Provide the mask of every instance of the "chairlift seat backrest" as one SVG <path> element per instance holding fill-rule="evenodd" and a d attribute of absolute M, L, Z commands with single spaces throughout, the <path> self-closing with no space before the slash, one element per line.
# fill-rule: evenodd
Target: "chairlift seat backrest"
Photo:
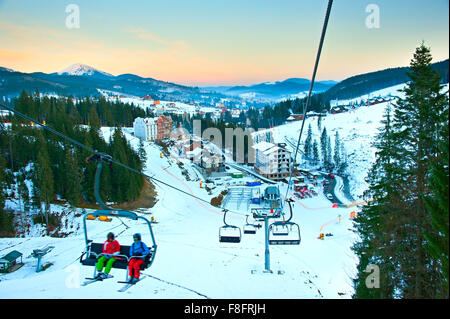
<path fill-rule="evenodd" d="M 234 226 L 230 225 L 222 226 L 219 230 L 219 242 L 238 243 L 240 243 L 241 239 L 241 231 L 239 227 Z"/>
<path fill-rule="evenodd" d="M 278 236 L 287 236 L 289 233 L 289 229 L 287 225 L 276 225 L 278 226 L 274 226 L 272 231 L 273 235 Z"/>
<path fill-rule="evenodd" d="M 289 222 L 285 223 L 275 223 L 269 226 L 269 245 L 299 245 L 301 241 L 300 228 L 296 223 Z M 274 229 L 278 227 L 283 227 L 285 231 L 283 233 L 279 232 L 277 233 Z"/>

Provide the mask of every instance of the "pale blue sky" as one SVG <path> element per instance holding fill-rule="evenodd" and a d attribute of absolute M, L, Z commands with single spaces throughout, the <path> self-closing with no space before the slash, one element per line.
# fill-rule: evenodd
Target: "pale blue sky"
<path fill-rule="evenodd" d="M 113 0 L 60 0 L 0 0 L 0 65 L 24 72 L 40 71 L 49 72 L 58 71 L 77 61 L 114 74 L 131 73 L 190 85 L 245 84 L 296 77 L 310 78 L 326 8 L 327 1 L 275 0 L 137 0 L 133 1 Z M 436 62 L 448 58 L 449 30 L 448 1 L 392 0 L 365 1 L 353 0 L 335 0 L 317 79 L 322 80 L 340 80 L 353 75 L 408 64 L 415 47 L 423 40 L 430 46 Z M 81 22 L 80 29 L 67 29 L 65 7 L 71 3 L 79 5 Z M 373 3 L 380 7 L 380 29 L 368 29 L 365 25 L 367 5 Z"/>

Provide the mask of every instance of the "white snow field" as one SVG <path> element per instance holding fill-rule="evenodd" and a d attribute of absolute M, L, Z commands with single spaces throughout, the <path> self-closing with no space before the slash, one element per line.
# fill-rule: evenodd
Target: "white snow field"
<path fill-rule="evenodd" d="M 124 292 L 117 292 L 123 286 L 116 281 L 125 279 L 125 270 L 113 269 L 111 273 L 114 278 L 83 287 L 79 284 L 93 275 L 93 267 L 81 266 L 78 259 L 84 248 L 84 235 L 81 228 L 67 238 L 37 237 L 0 239 L 0 257 L 12 250 L 23 252 L 25 265 L 14 273 L 0 274 L 0 298 L 168 298 L 172 299 L 187 298 L 257 298 L 285 299 L 294 298 L 350 298 L 353 291 L 351 278 L 355 271 L 357 260 L 350 248 L 356 239 L 350 218 L 351 208 L 332 208 L 332 204 L 320 191 L 318 196 L 294 202 L 294 221 L 301 226 L 301 245 L 291 246 L 270 246 L 270 258 L 272 273 L 264 273 L 264 232 L 262 227 L 255 235 L 242 234 L 241 244 L 219 243 L 219 229 L 223 224 L 221 210 L 201 202 L 191 197 L 156 183 L 158 201 L 152 209 L 140 210 L 139 214 L 154 216 L 159 223 L 152 225 L 158 247 L 153 266 L 143 272 L 151 276 Z M 161 150 L 155 144 L 145 143 L 147 154 L 146 173 L 202 198 L 209 200 L 226 187 L 217 188 L 209 196 L 195 176 L 191 176 L 191 182 L 186 180 L 175 160 L 160 156 Z M 112 222 L 88 221 L 89 238 L 97 242 L 103 242 L 108 231 L 113 231 L 121 244 L 127 245 L 131 243 L 133 233 L 140 232 L 144 242 L 150 243 L 148 231 L 144 223 L 114 217 Z M 36 259 L 29 257 L 33 249 L 41 248 L 48 244 L 56 247 L 43 258 L 43 263 L 53 263 L 51 267 L 39 273 L 35 273 Z M 228 213 L 227 222 L 242 228 L 245 223 L 245 213 L 240 215 Z M 137 148 L 138 139 L 129 134 L 130 129 L 123 129 L 132 145 Z M 334 235 L 323 240 L 316 239 L 320 231 Z M 109 139 L 110 129 L 103 128 L 104 139 Z M 76 225 L 82 220 L 74 217 Z M 295 126 L 289 129 L 295 133 Z M 280 188 L 283 195 L 286 189 Z"/>

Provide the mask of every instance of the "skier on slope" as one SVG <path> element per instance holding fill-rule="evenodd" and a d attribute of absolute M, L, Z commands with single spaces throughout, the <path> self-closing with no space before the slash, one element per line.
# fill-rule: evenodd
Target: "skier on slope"
<path fill-rule="evenodd" d="M 103 279 L 109 278 L 109 273 L 117 257 L 116 256 L 120 254 L 120 246 L 119 242 L 115 238 L 114 233 L 110 232 L 107 235 L 107 239 L 103 245 L 102 255 L 98 258 L 96 267 L 98 272 L 97 277 Z M 102 271 L 105 266 L 105 272 Z"/>
<path fill-rule="evenodd" d="M 129 283 L 135 283 L 139 280 L 140 276 L 140 266 L 144 263 L 145 259 L 150 253 L 150 252 L 146 244 L 141 241 L 141 234 L 137 233 L 132 236 L 134 241 L 130 248 L 130 257 L 134 257 L 129 260 L 129 274 L 130 278 Z"/>

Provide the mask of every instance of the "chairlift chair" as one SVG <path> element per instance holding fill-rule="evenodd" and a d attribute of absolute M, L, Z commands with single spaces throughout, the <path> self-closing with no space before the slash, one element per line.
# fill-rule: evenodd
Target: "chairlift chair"
<path fill-rule="evenodd" d="M 256 225 L 248 223 L 248 214 L 246 217 L 246 223 L 243 228 L 244 232 L 244 234 L 256 234 Z"/>
<path fill-rule="evenodd" d="M 219 241 L 223 243 L 240 243 L 241 239 L 241 231 L 239 227 L 230 225 L 224 225 L 226 226 L 222 226 L 219 230 Z"/>
<path fill-rule="evenodd" d="M 102 255 L 103 247 L 103 243 L 96 243 L 89 239 L 86 224 L 86 220 L 94 220 L 101 216 L 108 218 L 116 217 L 134 220 L 142 220 L 147 224 L 150 236 L 151 244 L 149 247 L 150 254 L 145 257 L 144 262 L 141 266 L 141 270 L 145 270 L 151 266 L 155 258 L 157 247 L 153 233 L 151 222 L 147 219 L 132 212 L 124 210 L 116 210 L 105 205 L 100 197 L 99 188 L 102 165 L 102 161 L 109 162 L 111 157 L 107 155 L 99 153 L 96 153 L 85 161 L 90 162 L 97 161 L 97 168 L 95 178 L 94 192 L 97 203 L 102 209 L 89 213 L 84 210 L 83 223 L 85 242 L 85 250 L 80 257 L 80 263 L 85 266 L 94 266 L 94 279 L 97 271 L 96 267 L 97 259 Z M 113 264 L 112 268 L 122 269 L 126 269 L 126 281 L 128 281 L 128 264 L 131 258 L 143 258 L 140 256 L 129 256 L 130 246 L 121 245 L 119 254 Z"/>
<path fill-rule="evenodd" d="M 277 221 L 273 223 L 269 226 L 269 245 L 299 245 L 301 241 L 300 229 L 299 225 L 295 223 L 290 221 L 292 218 L 292 207 L 291 205 L 292 199 L 288 199 L 290 200 L 286 200 L 289 206 L 290 216 L 288 220 L 284 221 Z"/>
<path fill-rule="evenodd" d="M 224 215 L 223 220 L 225 225 L 219 228 L 219 242 L 224 243 L 240 243 L 241 241 L 241 230 L 239 227 L 227 224 L 225 218 L 226 220 L 226 215 L 228 210 L 224 209 Z"/>
<path fill-rule="evenodd" d="M 286 222 L 280 221 L 272 223 L 269 227 L 269 245 L 299 245 L 301 241 L 300 228 L 298 224 L 291 222 Z"/>

